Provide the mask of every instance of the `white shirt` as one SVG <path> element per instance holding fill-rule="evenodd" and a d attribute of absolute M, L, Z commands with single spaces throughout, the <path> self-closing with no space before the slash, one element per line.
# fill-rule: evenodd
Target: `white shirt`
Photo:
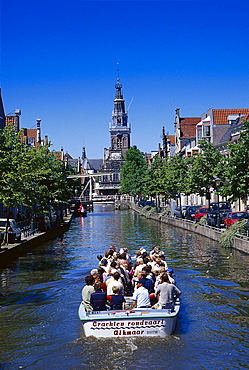
<path fill-rule="evenodd" d="M 149 294 L 147 289 L 142 286 L 138 287 L 140 288 L 135 289 L 132 299 L 135 301 L 136 301 L 136 306 L 137 308 L 144 307 L 150 307 L 151 305 Z"/>
<path fill-rule="evenodd" d="M 109 282 L 107 286 L 107 295 L 112 295 L 114 294 L 112 288 L 115 286 L 119 288 L 120 292 L 120 294 L 124 294 L 124 289 L 123 284 L 116 280 L 113 280 Z"/>

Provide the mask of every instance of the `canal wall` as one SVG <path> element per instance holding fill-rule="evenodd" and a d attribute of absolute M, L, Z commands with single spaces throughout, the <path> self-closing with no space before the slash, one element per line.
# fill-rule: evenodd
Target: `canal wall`
<path fill-rule="evenodd" d="M 218 242 L 220 242 L 220 237 L 225 230 L 226 229 L 220 229 L 206 225 L 183 219 L 167 216 L 163 216 L 159 213 L 153 213 L 149 215 L 147 211 L 144 215 L 142 211 L 144 208 L 139 207 L 130 201 L 129 206 L 132 210 L 138 213 L 142 216 L 176 227 L 183 229 L 190 232 L 193 232 Z M 238 250 L 243 252 L 249 254 L 249 241 L 248 237 L 240 236 L 234 237 L 233 243 L 231 243 L 231 247 Z"/>
<path fill-rule="evenodd" d="M 31 235 L 26 236 L 20 243 L 10 244 L 2 246 L 0 250 L 0 268 L 4 268 L 10 261 L 15 259 L 28 252 L 37 246 L 42 244 L 51 239 L 53 239 L 62 234 L 69 229 L 70 223 L 71 223 L 72 215 L 64 216 L 63 222 L 59 225 L 50 229 L 45 232 L 37 232 Z"/>

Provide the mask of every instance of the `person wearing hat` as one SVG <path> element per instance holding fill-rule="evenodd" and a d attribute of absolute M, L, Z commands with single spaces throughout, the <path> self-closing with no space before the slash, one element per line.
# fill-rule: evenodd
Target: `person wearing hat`
<path fill-rule="evenodd" d="M 150 298 L 148 290 L 144 287 L 144 284 L 143 279 L 139 279 L 137 282 L 136 288 L 133 294 L 132 301 L 133 299 L 133 307 L 136 308 L 149 308 L 151 305 Z"/>
<path fill-rule="evenodd" d="M 172 275 L 173 275 L 174 272 L 172 268 L 168 268 L 166 272 L 167 272 L 169 280 L 171 284 L 175 284 L 175 280 Z"/>

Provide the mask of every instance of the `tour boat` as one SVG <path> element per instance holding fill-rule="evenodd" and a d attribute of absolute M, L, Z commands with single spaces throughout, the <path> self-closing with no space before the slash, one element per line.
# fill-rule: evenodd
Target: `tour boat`
<path fill-rule="evenodd" d="M 103 337 L 136 337 L 153 336 L 164 337 L 173 333 L 175 326 L 177 317 L 180 307 L 180 302 L 178 298 L 175 303 L 174 309 L 163 309 L 141 308 L 130 308 L 125 310 L 115 311 L 110 310 L 104 311 L 98 311 L 86 312 L 83 304 L 81 301 L 78 312 L 80 320 L 82 321 L 84 332 L 86 336 Z M 128 299 L 131 303 L 131 297 L 126 297 L 126 303 Z"/>

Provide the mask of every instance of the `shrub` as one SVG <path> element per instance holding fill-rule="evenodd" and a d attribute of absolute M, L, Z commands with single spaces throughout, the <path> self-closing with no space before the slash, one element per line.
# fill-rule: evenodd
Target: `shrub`
<path fill-rule="evenodd" d="M 220 239 L 220 243 L 222 247 L 232 247 L 234 238 L 236 237 L 236 234 L 245 235 L 247 235 L 247 219 L 243 219 L 243 220 L 238 221 L 233 224 L 221 235 Z"/>

